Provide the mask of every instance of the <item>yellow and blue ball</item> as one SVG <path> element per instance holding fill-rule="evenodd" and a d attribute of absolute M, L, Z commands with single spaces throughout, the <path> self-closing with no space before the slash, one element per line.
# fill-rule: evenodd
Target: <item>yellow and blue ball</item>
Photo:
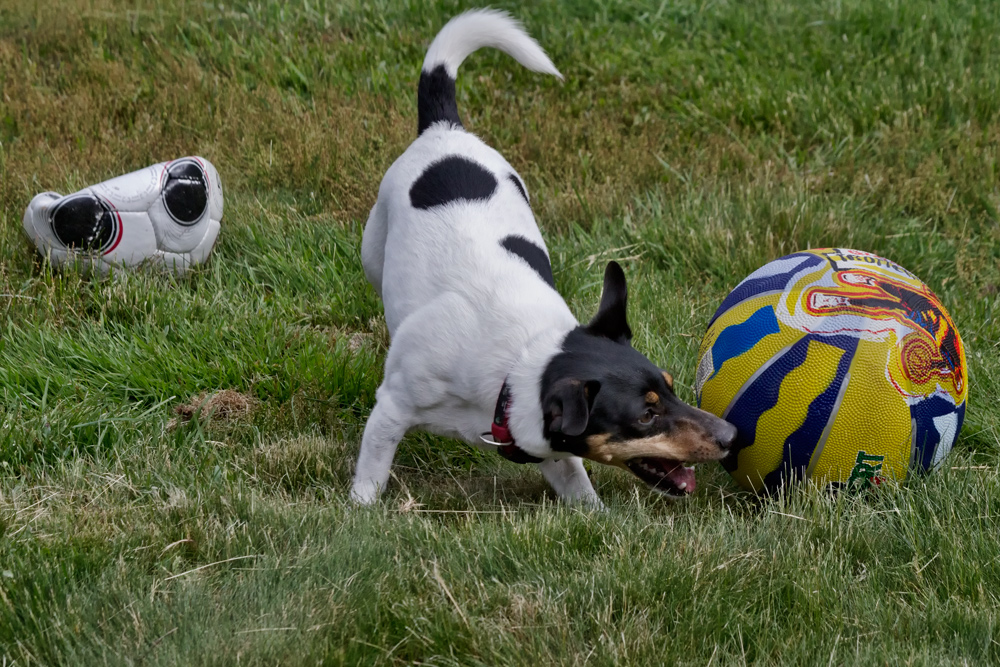
<path fill-rule="evenodd" d="M 939 300 L 921 280 L 896 263 L 868 252 L 828 248 L 795 253 L 770 262 L 750 275 L 731 292 L 713 316 L 700 349 L 696 383 L 698 406 L 733 423 L 739 431 L 733 455 L 722 463 L 743 488 L 766 492 L 791 482 L 809 480 L 820 485 L 856 486 L 904 479 L 912 471 L 929 471 L 939 467 L 958 437 L 964 418 L 968 393 L 965 353 L 959 333 Z"/>

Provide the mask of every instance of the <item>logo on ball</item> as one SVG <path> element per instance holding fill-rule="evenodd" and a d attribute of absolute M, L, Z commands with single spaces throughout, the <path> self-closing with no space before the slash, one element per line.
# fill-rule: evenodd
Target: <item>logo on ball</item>
<path fill-rule="evenodd" d="M 852 487 L 860 483 L 870 482 L 877 484 L 881 481 L 878 476 L 881 471 L 883 462 L 886 457 L 877 455 L 869 455 L 864 451 L 859 451 L 857 456 L 855 465 L 847 482 L 847 487 Z"/>

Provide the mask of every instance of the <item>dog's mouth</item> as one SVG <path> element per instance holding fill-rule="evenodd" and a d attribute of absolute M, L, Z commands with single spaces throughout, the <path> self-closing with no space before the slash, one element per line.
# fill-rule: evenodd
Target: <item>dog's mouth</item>
<path fill-rule="evenodd" d="M 650 457 L 637 457 L 625 461 L 625 466 L 634 474 L 656 491 L 667 496 L 676 498 L 684 497 L 693 493 L 696 487 L 694 467 L 685 465 L 684 462 L 670 459 Z"/>

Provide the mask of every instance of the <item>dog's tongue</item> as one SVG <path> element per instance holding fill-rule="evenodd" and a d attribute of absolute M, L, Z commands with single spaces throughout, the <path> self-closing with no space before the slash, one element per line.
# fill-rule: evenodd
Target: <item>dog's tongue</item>
<path fill-rule="evenodd" d="M 679 489 L 688 494 L 694 493 L 696 486 L 694 466 L 685 466 L 679 462 L 673 469 L 666 473 L 666 477 Z"/>

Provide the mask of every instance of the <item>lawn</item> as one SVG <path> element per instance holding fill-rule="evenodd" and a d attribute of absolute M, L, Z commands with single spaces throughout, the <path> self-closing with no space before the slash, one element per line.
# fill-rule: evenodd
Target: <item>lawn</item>
<path fill-rule="evenodd" d="M 983 664 L 1000 662 L 1000 83 L 1000 14 L 992 0 L 644 0 L 496 2 L 519 16 L 565 75 L 565 82 L 527 72 L 499 52 L 477 52 L 461 69 L 457 93 L 465 125 L 503 153 L 524 178 L 551 255 L 557 287 L 581 320 L 595 312 L 605 261 L 620 260 L 630 281 L 634 345 L 675 375 L 680 396 L 691 400 L 698 345 L 714 308 L 742 277 L 769 260 L 805 247 L 846 246 L 886 255 L 925 279 L 952 314 L 967 346 L 971 401 L 963 434 L 942 472 L 861 495 L 835 495 L 807 487 L 763 500 L 741 491 L 718 465 L 700 466 L 698 492 L 685 503 L 669 503 L 615 469 L 590 467 L 607 512 L 586 511 L 557 503 L 538 471 L 453 441 L 415 434 L 400 445 L 390 489 L 378 507 L 358 511 L 347 503 L 350 474 L 389 344 L 378 298 L 363 276 L 359 255 L 362 228 L 384 171 L 415 136 L 417 71 L 431 38 L 465 1 L 307 0 L 235 3 L 92 0 L 0 2 L 0 665 L 548 664 Z M 24 207 L 38 191 L 71 191 L 142 166 L 190 153 L 213 160 L 227 188 L 223 231 L 209 264 L 179 279 L 149 270 L 97 280 L 42 264 L 20 227 Z"/>

